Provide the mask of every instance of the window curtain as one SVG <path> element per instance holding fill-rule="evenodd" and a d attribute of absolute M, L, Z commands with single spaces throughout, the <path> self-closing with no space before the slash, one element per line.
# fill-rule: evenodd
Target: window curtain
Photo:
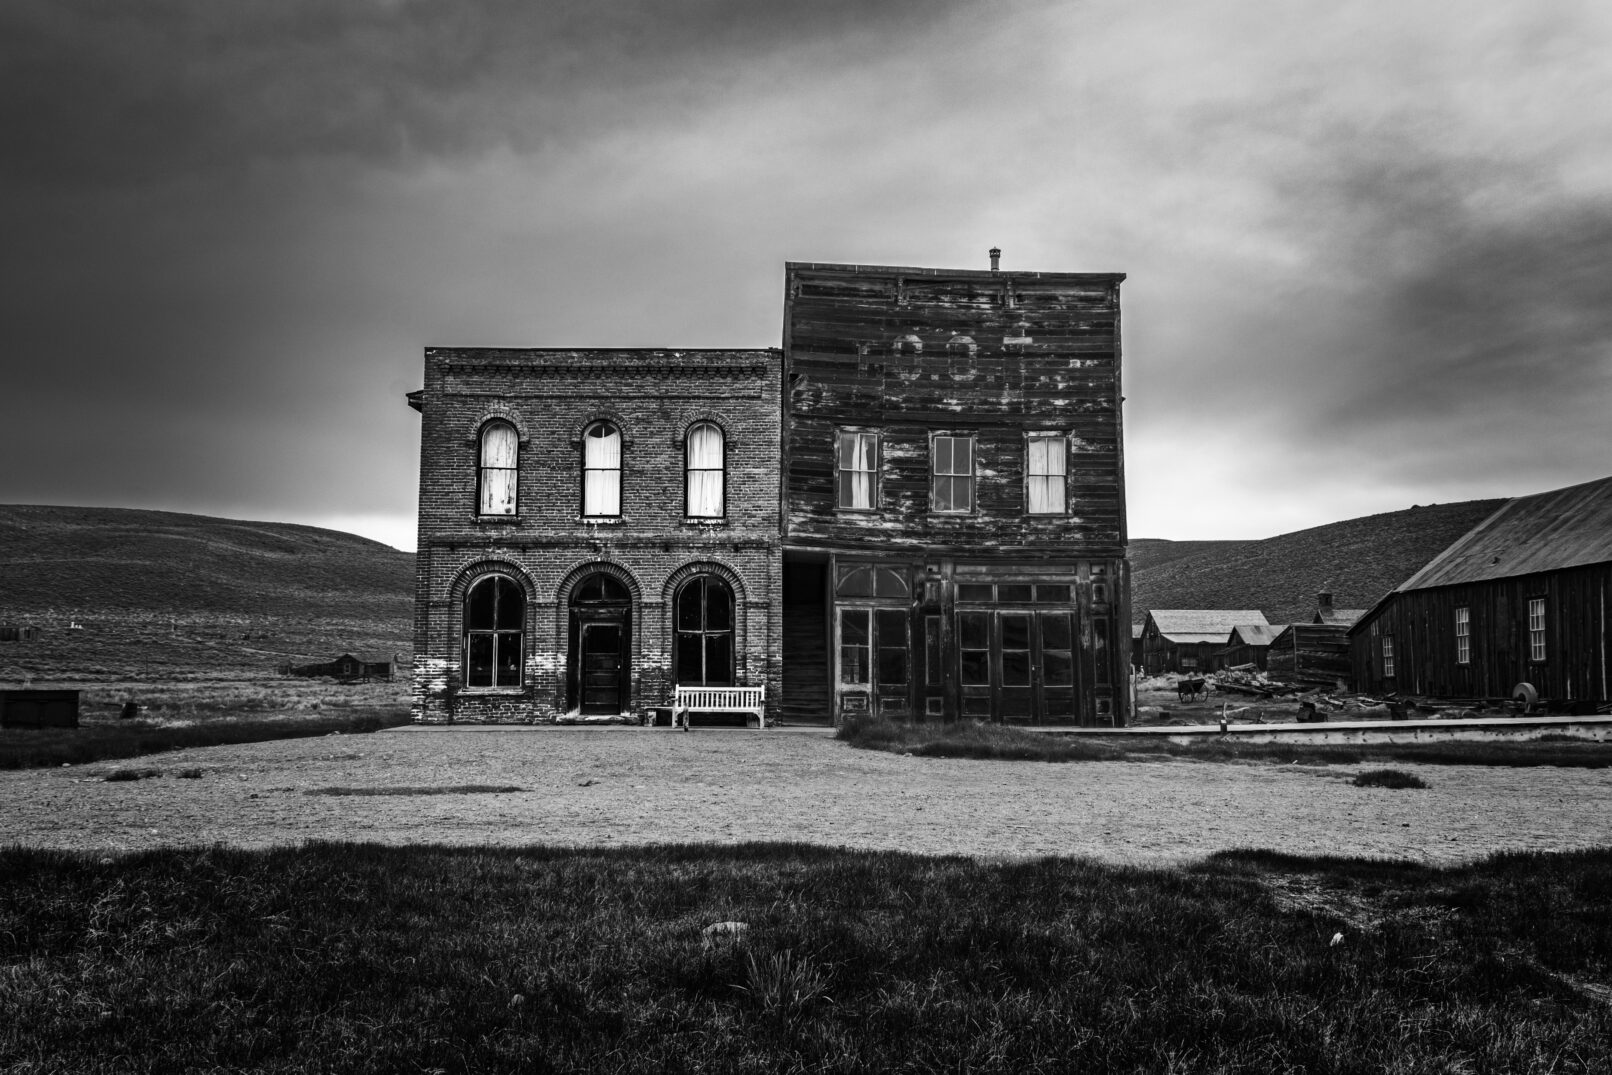
<path fill-rule="evenodd" d="M 584 514 L 588 516 L 612 516 L 620 514 L 621 437 L 618 431 L 608 426 L 599 426 L 592 428 L 584 439 Z"/>
<path fill-rule="evenodd" d="M 841 459 L 842 507 L 869 509 L 874 506 L 874 486 L 877 439 L 873 434 L 850 433 L 844 434 L 841 444 Z"/>
<path fill-rule="evenodd" d="M 1032 437 L 1028 442 L 1028 511 L 1032 514 L 1060 514 L 1066 510 L 1066 440 L 1062 437 Z"/>
<path fill-rule="evenodd" d="M 517 466 L 518 440 L 515 428 L 501 421 L 487 426 L 483 431 L 481 441 L 481 472 L 479 513 L 485 515 L 511 515 L 515 513 L 518 471 Z"/>
<path fill-rule="evenodd" d="M 723 435 L 720 429 L 710 424 L 699 424 L 689 432 L 687 443 L 687 479 L 686 512 L 689 517 L 721 517 L 723 513 Z"/>

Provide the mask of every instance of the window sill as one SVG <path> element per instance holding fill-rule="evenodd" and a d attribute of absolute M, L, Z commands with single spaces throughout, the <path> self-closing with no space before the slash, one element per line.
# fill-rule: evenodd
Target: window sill
<path fill-rule="evenodd" d="M 584 516 L 576 518 L 578 523 L 590 526 L 620 526 L 625 524 L 626 520 L 621 516 L 599 517 L 590 517 Z"/>
<path fill-rule="evenodd" d="M 682 527 L 706 529 L 725 528 L 729 525 L 728 520 L 724 517 L 685 517 L 677 524 Z"/>
<path fill-rule="evenodd" d="M 526 688 L 521 686 L 513 687 L 463 687 L 459 693 L 459 697 L 517 697 L 526 694 Z"/>
<path fill-rule="evenodd" d="M 518 525 L 520 521 L 520 515 L 476 515 L 471 518 L 474 525 L 490 525 L 494 526 L 509 525 Z"/>

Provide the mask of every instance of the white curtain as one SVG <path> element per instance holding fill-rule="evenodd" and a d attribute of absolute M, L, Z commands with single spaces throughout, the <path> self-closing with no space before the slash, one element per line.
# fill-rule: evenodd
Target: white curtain
<path fill-rule="evenodd" d="M 518 438 L 515 428 L 501 421 L 486 426 L 481 436 L 481 472 L 479 513 L 485 515 L 511 515 L 515 513 L 518 471 L 517 466 Z"/>
<path fill-rule="evenodd" d="M 691 517 L 720 517 L 723 513 L 723 435 L 719 427 L 703 422 L 689 431 L 687 443 L 687 477 L 686 514 Z"/>
<path fill-rule="evenodd" d="M 584 439 L 584 515 L 589 516 L 614 516 L 620 514 L 621 440 L 619 432 L 608 426 L 595 426 Z"/>
<path fill-rule="evenodd" d="M 874 506 L 874 485 L 877 448 L 877 438 L 874 434 L 847 433 L 842 435 L 840 451 L 841 507 L 870 509 Z"/>
<path fill-rule="evenodd" d="M 1033 437 L 1028 442 L 1028 509 L 1030 514 L 1062 514 L 1066 509 L 1066 440 L 1061 437 Z"/>

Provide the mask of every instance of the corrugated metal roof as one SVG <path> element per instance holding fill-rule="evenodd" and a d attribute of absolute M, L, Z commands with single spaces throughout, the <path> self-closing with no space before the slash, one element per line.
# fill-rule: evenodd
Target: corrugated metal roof
<path fill-rule="evenodd" d="M 1261 610 L 1150 610 L 1149 615 L 1160 634 L 1175 643 L 1204 642 L 1216 642 L 1225 640 L 1233 627 L 1244 625 L 1269 625 Z"/>
<path fill-rule="evenodd" d="M 1612 477 L 1511 500 L 1445 550 L 1398 588 L 1398 592 L 1538 573 L 1612 561 Z"/>
<path fill-rule="evenodd" d="M 1267 623 L 1258 624 L 1240 624 L 1233 627 L 1228 642 L 1228 646 L 1239 645 L 1268 646 L 1276 636 L 1278 628 Z"/>

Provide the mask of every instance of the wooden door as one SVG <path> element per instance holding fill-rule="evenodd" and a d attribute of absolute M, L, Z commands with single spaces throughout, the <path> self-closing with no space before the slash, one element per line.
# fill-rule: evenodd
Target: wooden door
<path fill-rule="evenodd" d="M 626 649 L 627 638 L 626 625 L 623 621 L 585 622 L 580 625 L 578 663 L 580 683 L 580 711 L 584 714 L 616 714 L 623 711 L 625 700 L 623 685 L 624 671 L 629 665 Z"/>

